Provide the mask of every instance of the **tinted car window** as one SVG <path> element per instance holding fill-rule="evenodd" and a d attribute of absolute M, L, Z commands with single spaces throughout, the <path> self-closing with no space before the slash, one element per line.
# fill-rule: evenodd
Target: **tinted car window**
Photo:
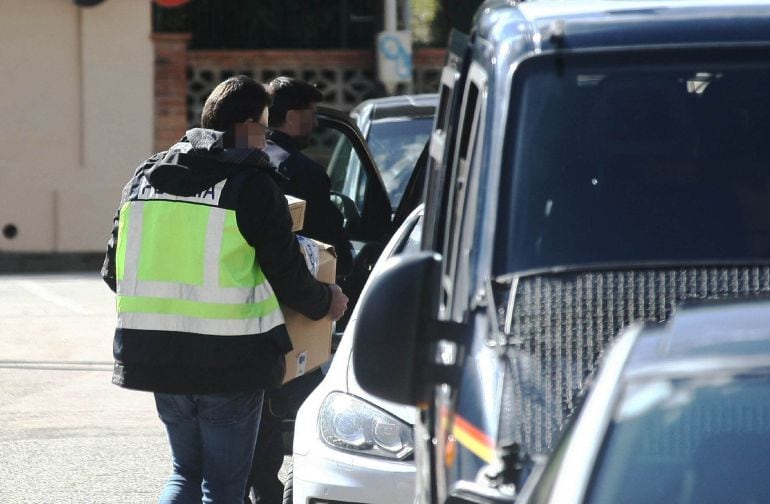
<path fill-rule="evenodd" d="M 423 118 L 384 120 L 375 121 L 371 126 L 367 135 L 367 143 L 373 155 L 389 196 L 392 208 L 397 208 L 416 162 L 430 134 L 433 122 L 432 116 Z"/>
<path fill-rule="evenodd" d="M 596 468 L 587 503 L 625 503 L 676 502 L 681 504 L 770 502 L 770 458 L 766 455 L 770 447 L 770 378 L 766 376 L 716 376 L 699 379 L 663 379 L 634 384 L 626 388 L 614 418 Z"/>
<path fill-rule="evenodd" d="M 741 260 L 770 257 L 770 131 L 770 71 L 764 62 L 750 61 L 748 56 L 731 55 L 732 60 L 710 61 L 700 54 L 688 54 L 684 63 L 685 56 L 672 56 L 670 63 L 651 66 L 642 57 L 627 55 L 602 65 L 600 57 L 564 59 L 558 64 L 546 58 L 523 65 L 514 78 L 514 94 L 505 163 L 512 168 L 504 172 L 500 208 L 502 225 L 495 269 L 500 273 L 564 265 L 599 263 Z"/>
<path fill-rule="evenodd" d="M 334 128 L 319 126 L 314 132 L 312 137 L 313 141 L 310 147 L 303 152 L 323 166 L 325 166 L 331 182 L 331 190 L 347 197 L 354 202 L 359 212 L 363 211 L 366 198 L 366 186 L 368 177 L 361 165 L 361 161 L 349 138 Z"/>

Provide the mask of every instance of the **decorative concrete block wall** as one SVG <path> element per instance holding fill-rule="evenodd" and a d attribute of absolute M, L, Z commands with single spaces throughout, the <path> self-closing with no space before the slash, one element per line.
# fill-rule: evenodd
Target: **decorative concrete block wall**
<path fill-rule="evenodd" d="M 187 128 L 198 125 L 202 107 L 211 90 L 221 81 L 236 74 L 245 74 L 265 83 L 280 75 L 288 75 L 316 83 L 324 96 L 324 103 L 342 110 L 348 110 L 365 99 L 383 95 L 376 79 L 376 61 L 373 51 L 353 50 L 250 50 L 233 51 L 211 50 L 188 50 L 189 34 L 156 34 L 153 38 L 156 48 L 155 71 L 155 106 L 156 110 L 155 143 L 157 149 L 163 149 L 178 140 Z M 414 84 L 409 91 L 417 93 L 433 92 L 437 90 L 445 55 L 444 49 L 417 49 L 413 55 L 414 69 Z M 405 86 L 400 92 L 408 91 Z"/>

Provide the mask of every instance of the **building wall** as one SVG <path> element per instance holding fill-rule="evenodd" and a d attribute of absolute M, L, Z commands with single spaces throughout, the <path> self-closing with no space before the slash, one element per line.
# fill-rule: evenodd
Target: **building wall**
<path fill-rule="evenodd" d="M 151 34 L 151 0 L 106 0 L 94 7 L 78 7 L 70 0 L 0 0 L 0 129 L 0 252 L 98 252 L 104 250 L 122 187 L 143 158 L 174 143 L 198 119 L 202 102 L 216 83 L 232 73 L 247 73 L 264 82 L 283 72 L 320 83 L 330 104 L 346 110 L 371 93 L 375 85 L 375 60 L 373 51 L 333 50 L 188 51 L 190 34 Z M 445 50 L 422 49 L 415 52 L 415 92 L 436 90 Z"/>
<path fill-rule="evenodd" d="M 0 11 L 0 161 L 0 252 L 78 252 L 103 250 L 111 228 L 111 223 L 121 190 L 136 166 L 151 153 L 153 146 L 153 55 L 149 1 L 140 0 L 107 0 L 95 7 L 79 8 L 70 0 L 2 0 Z"/>

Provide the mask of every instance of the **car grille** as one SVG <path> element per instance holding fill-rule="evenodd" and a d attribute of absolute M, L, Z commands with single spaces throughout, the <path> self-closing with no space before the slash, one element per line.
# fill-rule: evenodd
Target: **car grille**
<path fill-rule="evenodd" d="M 572 407 L 584 379 L 591 372 L 601 352 L 623 327 L 634 321 L 665 321 L 680 303 L 691 300 L 705 300 L 770 294 L 770 266 L 690 267 L 614 270 L 537 275 L 521 277 L 516 288 L 510 331 L 511 344 L 507 356 L 499 439 L 501 444 L 518 443 L 529 453 L 549 453 Z"/>

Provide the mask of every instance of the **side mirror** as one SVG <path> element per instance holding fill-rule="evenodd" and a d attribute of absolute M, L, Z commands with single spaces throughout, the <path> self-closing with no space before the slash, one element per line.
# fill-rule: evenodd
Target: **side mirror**
<path fill-rule="evenodd" d="M 357 381 L 368 392 L 385 399 L 400 403 L 415 405 L 428 399 L 430 363 L 427 359 L 427 346 L 431 339 L 428 329 L 429 321 L 435 317 L 438 304 L 438 296 L 434 295 L 440 284 L 440 256 L 431 252 L 422 252 L 405 256 L 397 256 L 389 259 L 384 268 L 367 288 L 367 292 L 359 303 L 353 348 L 353 365 Z"/>

